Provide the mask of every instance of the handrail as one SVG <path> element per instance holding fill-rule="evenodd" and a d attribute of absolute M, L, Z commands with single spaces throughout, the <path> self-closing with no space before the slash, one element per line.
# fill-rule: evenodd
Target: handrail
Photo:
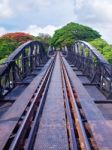
<path fill-rule="evenodd" d="M 23 79 L 29 74 L 38 66 L 41 64 L 45 63 L 48 59 L 47 54 L 43 45 L 44 44 L 38 41 L 28 41 L 20 46 L 16 49 L 15 50 L 8 58 L 4 63 L 0 65 L 0 95 L 3 95 L 10 91 L 11 89 L 15 87 L 17 82 L 22 80 Z"/>
<path fill-rule="evenodd" d="M 110 64 L 108 62 L 98 50 L 93 46 L 87 42 L 85 41 L 83 41 L 79 40 L 75 42 L 75 44 L 80 43 L 85 45 L 83 46 L 85 46 L 89 49 L 90 49 L 100 62 Z"/>
<path fill-rule="evenodd" d="M 107 97 L 112 97 L 112 64 L 109 63 L 97 49 L 87 42 L 79 40 L 77 41 L 75 41 L 74 44 L 70 47 L 68 47 L 67 54 L 66 60 L 67 58 L 72 65 L 73 63 L 75 67 L 76 67 L 83 72 L 84 75 L 88 76 L 88 79 L 89 77 L 91 83 L 93 83 L 97 84 Z"/>

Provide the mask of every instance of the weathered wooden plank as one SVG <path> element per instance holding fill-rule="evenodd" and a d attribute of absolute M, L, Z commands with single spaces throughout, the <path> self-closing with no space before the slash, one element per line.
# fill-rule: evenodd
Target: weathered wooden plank
<path fill-rule="evenodd" d="M 105 119 L 110 120 L 112 120 L 112 103 L 107 104 L 109 103 L 102 104 L 104 103 L 100 104 L 97 104 L 97 106 L 101 111 Z"/>
<path fill-rule="evenodd" d="M 99 101 L 102 100 L 103 101 L 104 100 L 105 102 L 106 98 L 101 92 L 95 85 L 85 85 L 85 87 L 88 92 L 92 98 L 94 98 L 95 101 Z M 93 93 L 93 91 L 94 91 L 94 92 Z"/>
<path fill-rule="evenodd" d="M 11 107 L 12 103 L 10 102 L 0 102 L 0 117 Z"/>
<path fill-rule="evenodd" d="M 78 76 L 78 77 L 83 84 L 90 84 L 90 83 L 89 79 L 85 76 Z"/>
<path fill-rule="evenodd" d="M 97 107 L 93 101 L 93 99 L 89 94 L 82 84 L 65 59 L 63 57 L 64 62 L 66 66 L 67 71 L 71 81 L 74 88 L 77 92 L 78 96 L 78 98 L 82 106 L 84 112 L 86 116 L 88 122 L 93 134 L 94 138 L 99 149 L 104 150 L 111 150 L 112 148 L 112 126 L 110 122 L 104 118 L 101 112 Z M 94 91 L 93 92 L 94 94 Z"/>
<path fill-rule="evenodd" d="M 33 94 L 37 88 L 40 83 L 40 82 L 46 71 L 52 60 L 52 57 L 44 67 L 38 76 L 37 75 L 31 83 L 17 99 L 16 101 L 9 109 L 0 119 L 0 147 L 2 150 L 4 146 L 9 137 L 13 130 L 17 122 L 24 111 L 24 110 L 26 107 L 29 101 L 30 101 Z"/>
<path fill-rule="evenodd" d="M 4 101 L 8 101 L 8 100 L 13 102 L 14 101 L 15 101 L 20 94 L 25 90 L 26 86 L 27 85 L 19 85 L 21 86 L 16 86 L 11 92 L 4 97 Z"/>
<path fill-rule="evenodd" d="M 80 71 L 73 71 L 77 74 L 75 75 L 82 75 L 84 74 Z"/>

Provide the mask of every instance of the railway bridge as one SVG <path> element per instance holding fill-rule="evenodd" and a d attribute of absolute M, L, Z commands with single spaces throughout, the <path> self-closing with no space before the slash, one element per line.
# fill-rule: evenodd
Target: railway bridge
<path fill-rule="evenodd" d="M 60 52 L 58 52 L 51 48 L 47 52 L 42 43 L 37 41 L 29 41 L 18 48 L 9 56 L 6 62 L 0 65 L 0 150 L 76 150 L 112 150 L 112 65 L 108 63 L 98 51 L 88 43 L 83 41 L 77 41 L 70 47 L 62 47 Z"/>

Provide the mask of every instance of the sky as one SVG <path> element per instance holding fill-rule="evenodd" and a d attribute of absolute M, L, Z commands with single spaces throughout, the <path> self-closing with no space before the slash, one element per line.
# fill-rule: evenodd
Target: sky
<path fill-rule="evenodd" d="M 26 32 L 32 34 L 36 36 L 40 33 L 49 33 L 47 34 L 53 35 L 54 31 L 60 28 L 70 22 L 74 22 L 89 26 L 97 30 L 101 34 L 104 39 L 110 43 L 112 43 L 112 0 L 61 0 L 0 0 L 0 35 L 2 35 L 8 32 L 17 32 L 21 31 Z"/>

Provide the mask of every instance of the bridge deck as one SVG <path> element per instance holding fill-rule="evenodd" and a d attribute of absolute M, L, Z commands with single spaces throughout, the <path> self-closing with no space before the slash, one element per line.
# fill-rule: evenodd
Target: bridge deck
<path fill-rule="evenodd" d="M 47 149 L 60 150 L 58 149 L 68 150 L 68 141 L 66 127 L 66 123 L 64 105 L 63 94 L 61 77 L 60 63 L 59 56 L 58 54 L 56 61 L 50 84 L 49 89 L 47 96 L 46 101 L 42 115 L 40 122 L 39 129 L 37 135 L 37 137 L 35 143 L 34 150 L 43 150 L 47 148 Z"/>
<path fill-rule="evenodd" d="M 6 112 L 6 113 L 1 116 L 0 121 L 0 148 L 4 147 L 4 144 L 7 140 L 11 134 L 19 120 L 24 111 L 31 99 L 33 94 L 34 94 L 42 79 L 52 60 L 49 60 L 47 64 L 45 65 L 43 69 L 38 76 L 36 76 L 29 86 L 25 89 L 23 93 L 17 98 L 15 102 Z"/>
<path fill-rule="evenodd" d="M 69 65 L 65 59 L 64 58 L 64 63 L 65 63 L 68 74 L 72 83 L 73 88 L 74 88 L 78 95 L 78 100 L 79 100 L 82 107 L 88 123 L 93 135 L 95 140 L 97 144 L 99 149 L 102 150 L 111 150 L 112 148 L 112 124 L 111 126 L 112 120 L 110 119 L 111 120 L 106 120 L 103 115 L 101 111 L 100 110 L 102 110 L 104 114 L 106 110 L 105 108 L 105 110 L 100 107 L 102 106 L 98 106 L 101 108 L 99 109 L 98 108 L 94 102 L 94 98 L 91 97 L 90 93 L 88 93 L 88 92 L 81 83 L 80 81 Z M 108 109 L 110 109 L 109 106 L 108 107 L 107 105 Z M 109 115 L 108 113 L 105 114 Z M 93 92 L 94 94 L 94 89 Z"/>
<path fill-rule="evenodd" d="M 21 149 L 27 149 L 42 150 L 46 149 L 61 150 L 73 150 L 74 144 L 78 150 L 89 150 L 87 149 L 96 150 L 112 150 L 112 101 L 108 101 L 106 98 L 97 87 L 96 84 L 92 84 L 87 76 L 83 74 L 81 70 L 77 68 L 72 65 L 70 66 L 64 57 L 58 53 L 55 61 L 55 54 L 43 68 L 37 76 L 37 70 L 34 71 L 33 74 L 35 78 L 27 80 L 29 84 L 24 90 L 16 99 L 13 103 L 7 102 L 4 109 L 0 109 L 1 116 L 0 119 L 0 149 L 14 149 L 12 150 Z M 0 104 L 0 108 L 3 106 Z M 31 148 L 27 147 L 31 145 Z M 11 97 L 15 95 L 12 94 Z"/>
<path fill-rule="evenodd" d="M 18 82 L 18 86 L 15 87 L 10 93 L 5 96 L 3 100 L 6 101 L 14 102 L 19 96 L 19 95 L 23 94 L 22 93 L 25 89 L 33 80 L 38 74 L 40 74 L 42 67 L 39 67 L 39 66 L 32 72 L 30 73 L 32 74 L 30 74 L 20 82 Z"/>

